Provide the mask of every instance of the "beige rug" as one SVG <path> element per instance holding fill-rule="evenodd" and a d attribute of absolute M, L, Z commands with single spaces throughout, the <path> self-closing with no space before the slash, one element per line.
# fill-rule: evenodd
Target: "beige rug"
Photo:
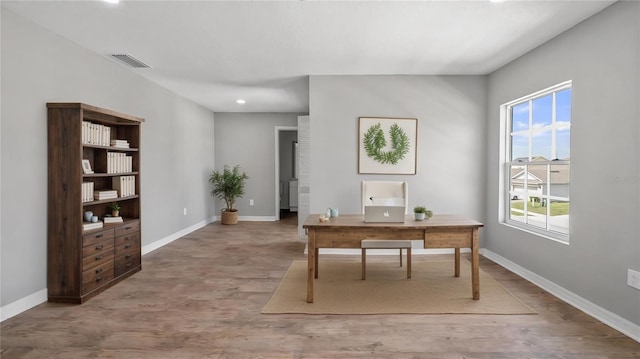
<path fill-rule="evenodd" d="M 412 262 L 412 279 L 406 279 L 406 268 L 399 268 L 399 263 L 372 257 L 367 263 L 367 280 L 361 280 L 361 262 L 333 261 L 320 260 L 319 277 L 314 283 L 314 303 L 306 303 L 306 284 L 307 262 L 303 260 L 294 260 L 270 300 L 263 308 L 262 313 L 269 314 L 297 313 L 304 314 L 537 314 L 531 308 L 516 298 L 500 284 L 480 269 L 480 301 L 471 300 L 471 284 L 470 261 L 461 260 L 461 276 L 457 278 L 453 277 L 454 261 Z"/>

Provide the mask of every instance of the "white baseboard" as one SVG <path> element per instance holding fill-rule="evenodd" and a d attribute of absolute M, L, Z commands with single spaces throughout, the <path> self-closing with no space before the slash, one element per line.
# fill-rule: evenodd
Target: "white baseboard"
<path fill-rule="evenodd" d="M 596 319 L 628 336 L 638 342 L 640 342 L 640 326 L 633 323 L 589 301 L 535 273 L 530 271 L 507 259 L 487 249 L 481 249 L 481 254 L 485 257 L 529 281 L 553 295 Z"/>
<path fill-rule="evenodd" d="M 37 292 L 8 304 L 0 308 L 0 322 L 4 321 L 23 312 L 36 306 L 47 301 L 47 290 L 46 288 Z"/>
<path fill-rule="evenodd" d="M 210 219 L 204 220 L 182 230 L 159 240 L 151 243 L 142 247 L 141 251 L 142 255 L 146 254 L 162 247 L 196 230 L 201 228 L 214 221 L 214 217 Z"/>
<path fill-rule="evenodd" d="M 17 300 L 2 307 L 0 307 L 0 322 L 10 318 L 36 306 L 47 301 L 47 288 Z M 214 221 L 214 218 L 202 221 L 150 244 L 142 247 L 141 251 L 143 255 L 155 250 L 176 240 Z"/>

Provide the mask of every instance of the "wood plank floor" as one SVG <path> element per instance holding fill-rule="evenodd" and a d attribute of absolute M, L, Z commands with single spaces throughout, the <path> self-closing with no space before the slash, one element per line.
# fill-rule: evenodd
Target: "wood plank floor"
<path fill-rule="evenodd" d="M 293 259 L 305 259 L 304 246 L 296 237 L 296 226 L 289 220 L 278 222 L 244 222 L 234 226 L 211 224 L 143 257 L 143 270 L 82 305 L 42 304 L 2 323 L 0 356 L 4 359 L 15 358 L 359 358 L 604 358 L 640 358 L 640 344 L 559 300 L 487 259 L 481 259 L 481 267 L 540 314 L 534 315 L 265 315 L 260 313 Z M 345 260 L 359 261 L 358 255 L 339 257 Z M 414 256 L 414 261 L 424 260 L 424 256 Z M 395 256 L 379 260 L 397 260 Z"/>

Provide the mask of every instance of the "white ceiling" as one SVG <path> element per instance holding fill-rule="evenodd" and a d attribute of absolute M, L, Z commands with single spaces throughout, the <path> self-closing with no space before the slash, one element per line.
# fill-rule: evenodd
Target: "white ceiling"
<path fill-rule="evenodd" d="M 102 56 L 118 53 L 127 53 L 150 65 L 151 69 L 130 69 L 140 75 L 216 112 L 308 112 L 308 75 L 458 74 L 488 74 L 605 8 L 615 1 L 524 1 L 506 0 L 497 4 L 486 0 L 464 1 L 158 1 L 124 0 L 115 5 L 99 1 L 3 1 L 2 6 Z M 248 102 L 239 106 L 235 101 L 241 97 Z"/>

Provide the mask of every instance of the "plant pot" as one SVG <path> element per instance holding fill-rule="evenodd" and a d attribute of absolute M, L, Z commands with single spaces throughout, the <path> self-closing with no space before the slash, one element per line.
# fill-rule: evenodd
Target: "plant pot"
<path fill-rule="evenodd" d="M 415 221 L 416 220 L 420 221 L 425 219 L 425 213 L 414 213 L 415 217 Z"/>
<path fill-rule="evenodd" d="M 118 217 L 120 215 L 119 212 L 120 211 L 114 211 L 116 210 L 112 211 L 112 216 L 114 217 Z"/>
<path fill-rule="evenodd" d="M 236 210 L 228 211 L 227 209 L 223 209 L 221 213 L 221 224 L 228 225 L 237 224 L 238 220 L 238 211 Z"/>

